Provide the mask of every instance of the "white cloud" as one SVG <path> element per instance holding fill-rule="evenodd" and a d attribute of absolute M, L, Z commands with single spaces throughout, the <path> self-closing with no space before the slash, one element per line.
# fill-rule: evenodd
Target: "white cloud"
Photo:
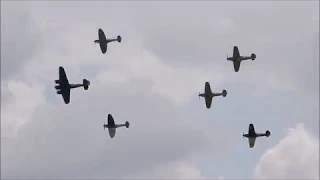
<path fill-rule="evenodd" d="M 280 140 L 278 144 L 265 152 L 262 156 L 257 166 L 254 171 L 253 176 L 256 179 L 319 179 L 319 139 L 314 136 L 305 128 L 303 124 L 299 124 L 293 129 L 289 129 L 287 136 Z"/>

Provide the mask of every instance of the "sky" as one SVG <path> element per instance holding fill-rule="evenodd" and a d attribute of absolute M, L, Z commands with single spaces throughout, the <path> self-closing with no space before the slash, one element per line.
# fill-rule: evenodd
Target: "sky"
<path fill-rule="evenodd" d="M 245 1 L 205 1 L 201 2 L 189 1 L 162 2 L 130 1 L 55 1 L 1 1 L 1 178 L 8 179 L 207 179 L 319 179 L 319 1 L 265 1 L 261 2 Z M 81 88 L 71 90 L 71 102 L 67 105 L 54 89 L 54 82 L 58 77 L 58 66 L 64 66 L 70 83 L 81 83 L 84 78 L 92 82 L 87 92 Z M 226 60 L 227 55 L 231 57 L 234 45 L 238 46 L 241 55 L 257 54 L 255 61 L 248 60 L 242 63 L 239 72 L 234 72 L 232 63 Z M 198 93 L 203 92 L 205 82 L 210 82 L 213 92 L 229 91 L 227 97 L 214 97 L 211 109 L 206 109 L 204 98 L 198 99 Z M 103 29 L 108 39 L 122 35 L 122 42 L 109 43 L 107 54 L 102 54 L 98 45 L 94 44 L 99 28 Z M 117 124 L 130 121 L 130 128 L 119 128 L 113 140 L 103 128 L 108 114 L 112 114 Z M 254 124 L 256 132 L 263 133 L 268 129 L 272 136 L 257 138 L 254 148 L 250 149 L 247 139 L 243 139 L 242 133 L 247 131 L 250 123 Z"/>

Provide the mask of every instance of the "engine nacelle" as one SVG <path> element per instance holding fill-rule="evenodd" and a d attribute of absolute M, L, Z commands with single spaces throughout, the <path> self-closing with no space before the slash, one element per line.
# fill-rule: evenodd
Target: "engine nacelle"
<path fill-rule="evenodd" d="M 266 137 L 269 137 L 271 134 L 269 130 L 267 130 L 266 133 Z"/>
<path fill-rule="evenodd" d="M 55 83 L 60 84 L 60 80 L 55 80 Z"/>
<path fill-rule="evenodd" d="M 122 38 L 119 34 L 117 37 L 117 41 L 120 43 L 122 40 Z"/>
<path fill-rule="evenodd" d="M 226 97 L 227 96 L 227 92 L 228 91 L 224 90 L 222 92 L 223 97 Z"/>
<path fill-rule="evenodd" d="M 62 91 L 60 90 L 56 92 L 58 93 L 56 94 L 62 94 Z"/>
<path fill-rule="evenodd" d="M 126 128 L 129 128 L 130 125 L 128 121 L 126 121 L 125 124 Z"/>
<path fill-rule="evenodd" d="M 253 52 L 251 55 L 251 59 L 254 60 L 256 59 L 256 56 Z"/>
<path fill-rule="evenodd" d="M 83 79 L 83 83 L 85 91 L 86 90 L 88 90 L 90 83 L 91 82 L 86 79 Z"/>
<path fill-rule="evenodd" d="M 62 88 L 61 87 L 60 85 L 56 85 L 55 88 L 56 89 L 58 90 Z"/>

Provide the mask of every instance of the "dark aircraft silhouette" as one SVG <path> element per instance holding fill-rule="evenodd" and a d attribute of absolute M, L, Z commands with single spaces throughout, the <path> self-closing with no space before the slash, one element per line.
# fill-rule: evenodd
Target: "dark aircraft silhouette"
<path fill-rule="evenodd" d="M 228 57 L 228 54 L 227 56 L 227 60 L 232 61 L 233 63 L 235 72 L 238 72 L 240 68 L 241 61 L 246 60 L 250 60 L 248 59 L 255 60 L 256 56 L 253 52 L 251 55 L 252 56 L 240 56 L 239 50 L 237 46 L 234 46 L 233 51 L 233 57 Z"/>
<path fill-rule="evenodd" d="M 199 93 L 199 98 L 202 97 L 206 98 L 205 99 L 205 101 L 207 109 L 209 109 L 211 107 L 212 99 L 213 97 L 217 96 L 221 96 L 226 97 L 227 93 L 227 91 L 225 90 L 222 91 L 222 93 L 212 93 L 209 82 L 206 82 L 205 84 L 205 88 L 204 92 L 205 90 L 204 94 Z"/>
<path fill-rule="evenodd" d="M 55 83 L 59 84 L 55 86 L 56 91 L 57 89 L 57 94 L 61 94 L 64 100 L 65 104 L 69 104 L 70 100 L 70 89 L 75 88 L 81 87 L 83 86 L 86 91 L 89 87 L 90 83 L 91 82 L 83 78 L 83 84 L 69 84 L 69 82 L 66 75 L 64 68 L 61 65 L 59 68 L 59 80 L 55 80 Z"/>
<path fill-rule="evenodd" d="M 128 121 L 125 122 L 125 124 L 115 124 L 114 120 L 111 114 L 108 114 L 108 124 L 104 124 L 103 127 L 105 128 L 103 129 L 108 128 L 109 134 L 112 139 L 115 136 L 116 132 L 116 128 L 118 128 L 124 126 L 127 128 L 129 128 L 129 124 L 130 125 Z"/>
<path fill-rule="evenodd" d="M 122 40 L 122 38 L 119 34 L 116 39 L 107 39 L 105 35 L 105 34 L 102 29 L 99 28 L 98 33 L 99 40 L 96 40 L 93 42 L 98 43 L 100 44 L 100 48 L 102 53 L 105 54 L 107 50 L 107 47 L 108 43 L 115 41 L 118 41 L 120 43 Z"/>
<path fill-rule="evenodd" d="M 249 124 L 248 134 L 244 134 L 243 132 L 243 137 L 249 138 L 248 139 L 249 143 L 249 147 L 252 148 L 254 147 L 256 138 L 259 137 L 264 136 L 269 137 L 271 134 L 269 130 L 266 131 L 266 133 L 256 133 L 254 127 L 254 125 L 253 124 Z"/>

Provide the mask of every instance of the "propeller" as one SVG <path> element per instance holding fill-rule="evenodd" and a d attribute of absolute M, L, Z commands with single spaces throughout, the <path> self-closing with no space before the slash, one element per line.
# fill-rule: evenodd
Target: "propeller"
<path fill-rule="evenodd" d="M 198 95 L 198 96 L 200 100 L 200 91 Z"/>
<path fill-rule="evenodd" d="M 243 133 L 243 140 L 244 138 L 244 131 Z"/>

